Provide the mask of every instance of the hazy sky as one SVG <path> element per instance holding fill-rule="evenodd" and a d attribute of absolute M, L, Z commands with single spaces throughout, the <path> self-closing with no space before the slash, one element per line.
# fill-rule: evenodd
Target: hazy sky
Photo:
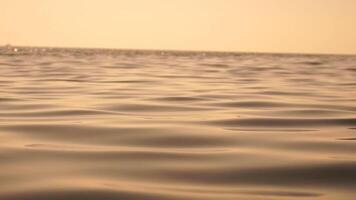
<path fill-rule="evenodd" d="M 351 53 L 356 55 L 356 0 L 0 0 L 0 45 L 8 43 L 19 45 L 50 46 L 118 48 L 197 50 L 281 52 Z"/>

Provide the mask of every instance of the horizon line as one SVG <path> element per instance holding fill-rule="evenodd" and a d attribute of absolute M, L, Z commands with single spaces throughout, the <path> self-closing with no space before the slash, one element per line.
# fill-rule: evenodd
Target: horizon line
<path fill-rule="evenodd" d="M 10 43 L 8 43 L 4 45 L 0 45 L 0 47 L 4 47 L 8 46 L 22 48 L 38 48 L 59 49 L 89 49 L 112 50 L 133 51 L 152 51 L 173 52 L 189 52 L 216 53 L 226 53 L 247 54 L 266 54 L 287 55 L 303 55 L 328 56 L 356 56 L 356 53 L 327 53 L 307 52 L 302 53 L 300 52 L 283 52 L 275 51 L 277 52 L 272 51 L 268 52 L 269 51 L 250 51 L 218 50 L 209 50 L 189 49 L 185 50 L 181 49 L 173 49 L 139 48 L 121 48 L 99 47 L 90 47 L 68 46 L 44 46 L 38 45 L 40 46 L 22 45 L 14 45 Z"/>

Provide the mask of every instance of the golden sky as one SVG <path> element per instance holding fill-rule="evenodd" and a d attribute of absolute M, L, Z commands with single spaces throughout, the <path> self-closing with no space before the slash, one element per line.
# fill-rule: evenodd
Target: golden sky
<path fill-rule="evenodd" d="M 0 0 L 0 45 L 9 43 L 17 45 L 47 46 L 119 48 L 152 49 L 201 50 L 236 51 L 271 52 L 330 53 L 343 53 L 356 54 L 356 0 Z"/>

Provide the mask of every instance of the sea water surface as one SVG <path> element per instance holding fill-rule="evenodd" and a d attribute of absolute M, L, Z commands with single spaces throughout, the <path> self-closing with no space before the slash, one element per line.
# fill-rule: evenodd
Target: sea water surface
<path fill-rule="evenodd" d="M 260 200 L 277 200 L 306 199 L 329 200 L 355 200 L 356 193 L 356 58 L 352 56 L 227 53 L 82 49 L 9 48 L 0 50 L 0 200 Z"/>

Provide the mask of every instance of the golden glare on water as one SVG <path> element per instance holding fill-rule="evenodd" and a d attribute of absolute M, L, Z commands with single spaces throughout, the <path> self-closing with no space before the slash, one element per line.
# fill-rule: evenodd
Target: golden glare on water
<path fill-rule="evenodd" d="M 0 46 L 0 66 L 0 200 L 282 200 L 308 199 L 323 200 L 355 200 L 356 192 L 356 57 L 348 54 L 356 54 L 356 29 L 354 28 L 356 1 L 352 0 L 168 0 L 0 0 Z M 259 52 L 298 52 L 298 54 L 264 53 L 233 53 L 236 51 Z M 325 54 L 304 54 L 312 52 Z"/>
<path fill-rule="evenodd" d="M 0 138 L 2 142 L 0 149 L 0 200 L 23 200 L 74 199 L 78 200 L 121 199 L 129 200 L 206 199 L 305 199 L 335 200 L 340 199 L 352 200 L 356 194 L 354 190 L 356 184 L 355 139 L 356 117 L 355 68 L 356 58 L 351 56 L 251 54 L 200 52 L 96 50 L 92 49 L 57 49 L 17 48 L 17 53 L 10 48 L 0 51 L 0 73 L 4 75 L 0 79 Z"/>

